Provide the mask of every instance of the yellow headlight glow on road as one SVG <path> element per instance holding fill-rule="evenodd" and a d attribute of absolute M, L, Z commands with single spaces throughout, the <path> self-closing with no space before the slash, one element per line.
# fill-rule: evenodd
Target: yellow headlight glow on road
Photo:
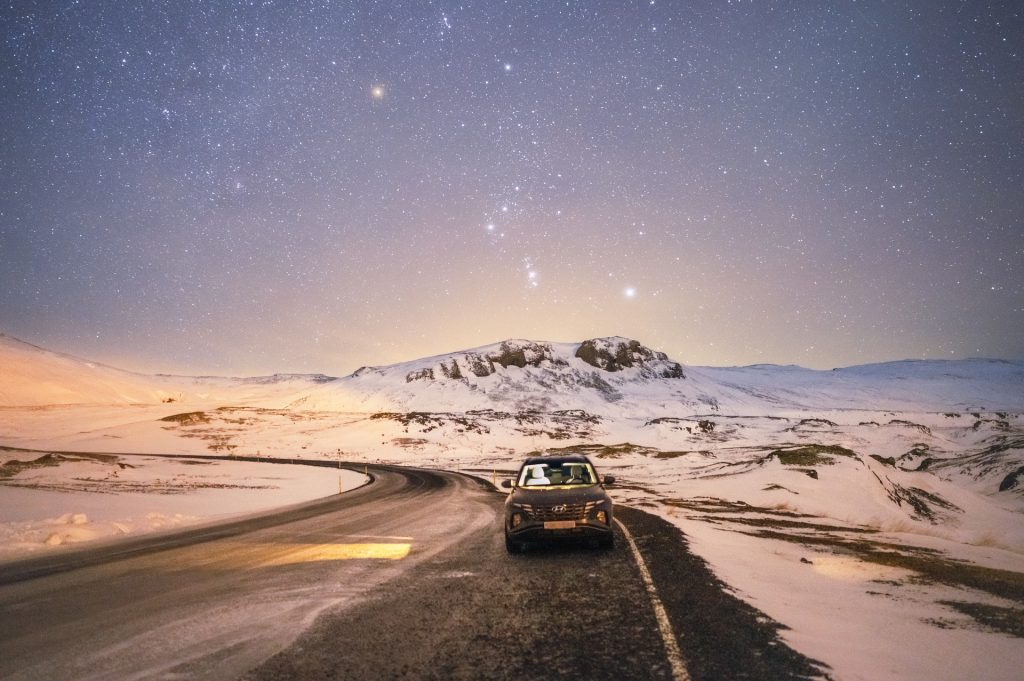
<path fill-rule="evenodd" d="M 187 552 L 183 554 L 161 556 L 158 563 L 151 556 L 142 560 L 154 562 L 154 567 L 173 570 L 193 569 L 218 570 L 241 570 L 331 561 L 362 560 L 400 560 L 405 558 L 411 550 L 411 543 L 350 543 L 326 544 L 275 542 L 232 542 L 211 544 L 203 548 L 202 552 Z"/>
<path fill-rule="evenodd" d="M 359 543 L 355 544 L 329 544 L 295 545 L 286 554 L 276 556 L 270 560 L 261 563 L 261 566 L 272 566 L 308 562 L 367 559 L 400 560 L 407 556 L 411 548 L 411 544 L 405 543 Z M 267 545 L 277 551 L 283 548 L 278 545 Z"/>

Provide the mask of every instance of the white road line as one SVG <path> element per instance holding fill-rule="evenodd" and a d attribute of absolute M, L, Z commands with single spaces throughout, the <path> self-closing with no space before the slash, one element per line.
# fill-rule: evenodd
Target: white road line
<path fill-rule="evenodd" d="M 624 524 L 615 518 L 616 523 L 622 531 L 629 545 L 639 569 L 653 608 L 663 642 L 675 681 L 690 681 L 690 677 L 686 668 L 682 654 L 678 646 L 677 640 L 665 609 L 658 595 L 650 573 L 644 560 L 631 534 Z"/>

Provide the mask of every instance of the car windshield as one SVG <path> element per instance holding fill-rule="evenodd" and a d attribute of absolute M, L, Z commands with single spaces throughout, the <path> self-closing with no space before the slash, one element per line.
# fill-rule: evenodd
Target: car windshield
<path fill-rule="evenodd" d="M 525 465 L 521 471 L 519 477 L 518 485 L 529 487 L 549 487 L 571 485 L 588 485 L 596 483 L 597 478 L 593 468 L 590 464 L 577 461 L 553 461 L 549 462 Z"/>

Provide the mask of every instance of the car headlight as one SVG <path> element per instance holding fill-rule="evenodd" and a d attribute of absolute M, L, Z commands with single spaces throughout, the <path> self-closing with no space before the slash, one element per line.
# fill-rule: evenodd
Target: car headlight
<path fill-rule="evenodd" d="M 512 514 L 511 519 L 511 524 L 514 529 L 518 527 L 523 523 L 523 518 L 522 514 L 517 512 Z"/>
<path fill-rule="evenodd" d="M 595 514 L 595 520 L 600 523 L 607 525 L 608 523 L 608 513 L 604 510 L 598 510 Z"/>

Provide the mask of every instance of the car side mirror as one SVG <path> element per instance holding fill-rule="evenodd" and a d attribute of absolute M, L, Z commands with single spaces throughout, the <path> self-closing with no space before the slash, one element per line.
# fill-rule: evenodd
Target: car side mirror
<path fill-rule="evenodd" d="M 608 485 L 612 485 L 615 481 L 615 477 L 611 475 L 606 475 L 604 478 L 603 484 Z"/>
<path fill-rule="evenodd" d="M 510 489 L 514 487 L 514 486 L 511 480 L 507 479 L 506 479 L 501 482 L 501 487 L 503 488 Z"/>

